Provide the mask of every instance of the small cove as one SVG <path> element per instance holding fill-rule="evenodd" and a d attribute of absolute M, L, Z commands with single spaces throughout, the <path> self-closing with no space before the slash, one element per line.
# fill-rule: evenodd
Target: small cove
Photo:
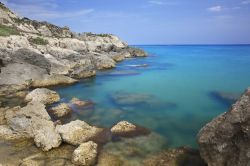
<path fill-rule="evenodd" d="M 96 106 L 83 110 L 77 110 L 71 119 L 81 119 L 91 124 L 105 127 L 109 127 L 121 120 L 126 120 L 148 128 L 164 137 L 167 147 L 177 147 L 187 145 L 193 147 L 197 147 L 196 136 L 201 127 L 218 115 L 228 110 L 232 102 L 223 102 L 215 96 L 211 95 L 211 92 L 238 94 L 242 93 L 250 84 L 250 79 L 249 75 L 250 71 L 250 46 L 246 45 L 229 45 L 205 46 L 136 46 L 143 49 L 149 53 L 149 57 L 143 58 L 136 58 L 129 59 L 117 64 L 117 68 L 99 72 L 96 77 L 83 80 L 76 84 L 66 87 L 58 87 L 54 88 L 60 95 L 63 102 L 68 102 L 73 96 L 83 100 L 90 100 L 94 102 Z"/>

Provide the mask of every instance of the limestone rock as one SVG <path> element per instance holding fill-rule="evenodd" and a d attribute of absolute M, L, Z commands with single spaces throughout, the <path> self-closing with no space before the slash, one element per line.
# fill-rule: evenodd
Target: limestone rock
<path fill-rule="evenodd" d="M 10 64 L 5 67 L 1 68 L 0 79 L 0 85 L 9 85 L 13 84 L 18 85 L 25 85 L 29 84 L 31 80 L 41 79 L 43 75 L 47 73 L 46 70 L 40 68 L 36 66 L 30 64 L 26 64 L 15 63 L 11 64 Z"/>
<path fill-rule="evenodd" d="M 95 54 L 97 55 L 93 56 L 93 62 L 95 65 L 95 66 L 98 70 L 107 69 L 114 68 L 116 63 L 115 62 L 115 61 L 107 56 L 108 55 L 102 54 Z"/>
<path fill-rule="evenodd" d="M 40 147 L 45 151 L 47 151 L 53 148 L 58 147 L 61 143 L 61 138 L 59 134 L 55 131 L 55 127 L 53 122 L 51 120 L 45 108 L 45 105 L 37 101 L 33 101 L 27 104 L 27 106 L 22 108 L 18 107 L 11 109 L 7 110 L 5 117 L 7 122 L 7 124 L 11 129 L 14 132 L 19 134 L 27 138 L 34 138 L 34 141 L 38 147 Z"/>
<path fill-rule="evenodd" d="M 207 162 L 209 166 L 218 166 L 222 165 L 233 166 L 237 166 L 250 165 L 250 143 L 249 145 L 250 137 L 250 88 L 245 91 L 245 92 L 237 102 L 233 104 L 229 111 L 220 115 L 204 126 L 200 131 L 198 135 L 198 141 L 202 158 Z"/>
<path fill-rule="evenodd" d="M 76 120 L 64 125 L 57 125 L 56 129 L 61 136 L 64 142 L 66 142 L 73 145 L 78 145 L 85 142 L 92 140 L 96 139 L 94 138 L 96 137 L 103 132 L 103 129 L 95 127 L 89 125 L 85 122 L 84 121 Z"/>
<path fill-rule="evenodd" d="M 132 57 L 143 57 L 147 56 L 147 53 L 142 50 L 143 49 L 130 47 L 129 49 L 128 47 L 128 50 L 130 53 Z"/>
<path fill-rule="evenodd" d="M 9 126 L 5 125 L 0 125 L 0 139 L 3 140 L 7 141 L 20 140 L 27 138 L 26 136 L 12 130 Z"/>
<path fill-rule="evenodd" d="M 91 141 L 84 143 L 80 144 L 80 145 L 73 153 L 72 158 L 72 162 L 77 165 L 82 166 L 90 166 L 95 164 L 97 156 L 97 144 Z"/>
<path fill-rule="evenodd" d="M 0 107 L 0 125 L 2 125 L 6 124 L 6 122 L 5 115 L 8 108 L 4 108 Z"/>
<path fill-rule="evenodd" d="M 51 108 L 50 111 L 51 113 L 52 111 L 52 114 L 59 118 L 63 117 L 69 114 L 70 114 L 71 110 L 71 108 L 67 105 L 69 104 L 63 103 L 60 104 L 56 106 Z"/>
<path fill-rule="evenodd" d="M 148 129 L 138 126 L 135 125 L 126 121 L 122 121 L 118 123 L 111 128 L 111 132 L 113 135 L 127 137 L 132 137 L 142 135 L 147 135 L 151 132 Z"/>
<path fill-rule="evenodd" d="M 59 101 L 60 100 L 60 96 L 54 91 L 44 88 L 38 88 L 32 91 L 26 96 L 25 100 L 28 101 L 38 101 L 44 104 L 51 104 Z"/>
<path fill-rule="evenodd" d="M 77 82 L 79 81 L 66 76 L 57 74 L 53 74 L 51 75 L 42 75 L 44 76 L 40 79 L 37 79 L 33 81 L 32 80 L 31 86 L 34 87 L 43 87 L 59 85 L 65 85 L 72 84 Z"/>

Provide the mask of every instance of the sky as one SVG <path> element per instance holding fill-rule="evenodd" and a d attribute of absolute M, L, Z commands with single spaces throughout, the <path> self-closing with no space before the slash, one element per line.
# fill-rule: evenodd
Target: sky
<path fill-rule="evenodd" d="M 130 44 L 250 44 L 250 0 L 0 0 L 15 12 L 22 16 L 37 20 L 50 22 L 60 26 L 69 26 L 73 32 L 78 32 L 109 33 L 117 35 L 122 39 L 126 41 Z"/>

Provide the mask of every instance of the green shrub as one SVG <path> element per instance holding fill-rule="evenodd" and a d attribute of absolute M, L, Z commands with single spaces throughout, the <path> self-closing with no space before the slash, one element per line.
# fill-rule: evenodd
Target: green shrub
<path fill-rule="evenodd" d="M 96 34 L 97 36 L 104 37 L 110 37 L 110 35 L 108 34 Z"/>
<path fill-rule="evenodd" d="M 48 41 L 40 37 L 35 37 L 37 38 L 30 38 L 29 41 L 30 43 L 40 45 L 47 45 L 48 43 Z"/>
<path fill-rule="evenodd" d="M 7 26 L 3 25 L 0 25 L 0 36 L 6 36 L 15 35 L 19 35 L 19 31 L 14 27 Z"/>

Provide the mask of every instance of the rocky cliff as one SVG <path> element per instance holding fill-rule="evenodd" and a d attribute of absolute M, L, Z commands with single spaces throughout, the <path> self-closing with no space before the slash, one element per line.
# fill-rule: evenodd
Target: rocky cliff
<path fill-rule="evenodd" d="M 250 143 L 249 145 L 250 139 L 250 88 L 245 91 L 245 92 L 238 101 L 234 104 L 232 106 L 228 112 L 222 114 L 214 119 L 201 129 L 198 136 L 198 140 L 200 147 L 200 152 L 203 159 L 207 162 L 209 166 L 250 166 Z"/>
<path fill-rule="evenodd" d="M 62 28 L 46 22 L 40 22 L 23 17 L 18 16 L 1 3 L 0 4 L 0 88 L 0 95 L 1 99 L 16 96 L 17 92 L 22 91 L 30 87 L 42 87 L 63 84 L 70 84 L 78 81 L 78 79 L 94 76 L 97 70 L 107 69 L 115 67 L 116 63 L 126 58 L 141 56 L 146 56 L 145 52 L 139 49 L 131 48 L 123 41 L 116 36 L 109 34 L 97 34 L 87 33 L 79 34 L 71 32 L 67 26 Z M 7 101 L 2 101 L 3 103 Z"/>

